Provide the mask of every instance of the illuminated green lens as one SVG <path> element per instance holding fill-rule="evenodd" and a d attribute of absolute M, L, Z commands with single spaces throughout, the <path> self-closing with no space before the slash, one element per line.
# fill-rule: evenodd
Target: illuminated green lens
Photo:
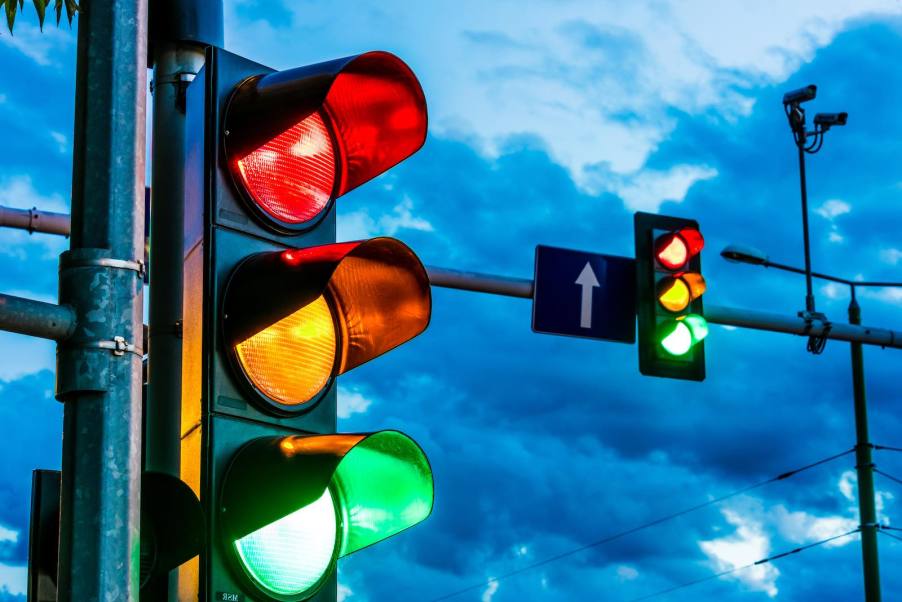
<path fill-rule="evenodd" d="M 340 556 L 346 555 L 391 536 L 424 520 L 431 512 L 433 501 L 433 483 L 431 469 L 423 452 L 410 438 L 396 431 L 383 431 L 366 438 L 353 448 L 344 458 L 333 477 L 333 483 L 339 498 L 344 528 Z"/>
<path fill-rule="evenodd" d="M 266 591 L 282 595 L 299 595 L 313 588 L 329 568 L 332 559 L 337 531 L 335 510 L 331 494 L 328 488 L 318 500 L 237 540 L 235 544 L 239 556 L 245 568 L 254 581 Z"/>
<path fill-rule="evenodd" d="M 661 346 L 670 354 L 676 356 L 680 356 L 688 353 L 692 346 L 692 335 L 688 326 L 682 321 L 674 321 L 672 327 L 665 328 L 664 335 L 661 339 Z"/>
<path fill-rule="evenodd" d="M 695 314 L 688 314 L 683 320 L 690 330 L 693 344 L 697 343 L 704 339 L 708 334 L 709 330 L 706 320 L 702 316 Z"/>

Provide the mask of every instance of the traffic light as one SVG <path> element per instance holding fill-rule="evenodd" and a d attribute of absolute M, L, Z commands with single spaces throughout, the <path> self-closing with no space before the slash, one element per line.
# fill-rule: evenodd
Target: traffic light
<path fill-rule="evenodd" d="M 705 379 L 704 339 L 709 331 L 703 315 L 702 297 L 707 285 L 701 273 L 700 253 L 705 243 L 696 221 L 680 218 L 637 212 L 634 217 L 636 260 L 638 329 L 639 335 L 639 371 L 645 375 L 700 381 Z"/>
<path fill-rule="evenodd" d="M 199 495 L 209 524 L 203 553 L 179 571 L 179 599 L 335 602 L 337 560 L 419 523 L 432 512 L 433 474 L 423 450 L 408 436 L 394 430 L 336 435 L 336 377 L 416 337 L 427 327 L 431 313 L 431 291 L 425 269 L 412 250 L 395 238 L 336 243 L 335 200 L 416 152 L 425 141 L 427 117 L 423 91 L 409 67 L 390 53 L 374 52 L 280 72 L 212 47 L 204 67 L 186 93 L 187 147 L 182 428 L 182 477 Z"/>

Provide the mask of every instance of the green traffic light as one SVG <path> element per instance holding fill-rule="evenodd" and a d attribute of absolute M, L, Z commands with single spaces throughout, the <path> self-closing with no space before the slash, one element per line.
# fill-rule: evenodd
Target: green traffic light
<path fill-rule="evenodd" d="M 328 569 L 332 561 L 335 548 L 337 528 L 335 506 L 328 487 L 318 500 L 292 513 L 249 534 L 235 542 L 236 550 L 250 577 L 265 591 L 287 596 L 301 595 L 316 587 Z"/>
<path fill-rule="evenodd" d="M 687 354 L 693 346 L 705 338 L 709 332 L 706 320 L 702 316 L 695 314 L 691 314 L 666 322 L 661 326 L 659 331 L 660 343 L 664 350 L 671 355 L 679 357 Z"/>
<path fill-rule="evenodd" d="M 310 599 L 320 589 L 335 566 L 337 559 L 392 536 L 424 520 L 431 513 L 434 494 L 431 468 L 423 451 L 412 439 L 396 430 L 369 434 L 291 436 L 259 438 L 242 448 L 234 458 L 225 482 L 223 523 L 227 530 L 234 529 L 231 541 L 240 565 L 251 582 L 267 596 L 293 602 Z"/>

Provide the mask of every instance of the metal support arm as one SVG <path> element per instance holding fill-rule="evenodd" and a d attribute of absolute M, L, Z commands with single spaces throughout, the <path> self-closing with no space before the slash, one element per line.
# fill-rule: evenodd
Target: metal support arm
<path fill-rule="evenodd" d="M 0 293 L 0 330 L 59 341 L 67 338 L 74 332 L 76 325 L 76 319 L 75 312 L 70 306 L 53 304 Z"/>

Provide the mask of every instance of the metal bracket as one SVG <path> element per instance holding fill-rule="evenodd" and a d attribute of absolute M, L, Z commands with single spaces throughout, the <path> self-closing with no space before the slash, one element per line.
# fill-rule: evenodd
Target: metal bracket
<path fill-rule="evenodd" d="M 124 356 L 126 352 L 133 353 L 143 358 L 143 351 L 135 345 L 126 341 L 124 337 L 120 336 L 116 336 L 111 340 L 92 341 L 81 343 L 74 346 L 85 348 L 103 349 L 112 351 L 113 355 L 118 356 Z"/>
<path fill-rule="evenodd" d="M 135 261 L 109 258 L 97 258 L 95 259 L 74 259 L 69 261 L 67 267 L 104 267 L 116 269 L 122 269 L 135 271 L 142 280 L 146 274 L 146 266 L 145 262 L 139 260 Z"/>

